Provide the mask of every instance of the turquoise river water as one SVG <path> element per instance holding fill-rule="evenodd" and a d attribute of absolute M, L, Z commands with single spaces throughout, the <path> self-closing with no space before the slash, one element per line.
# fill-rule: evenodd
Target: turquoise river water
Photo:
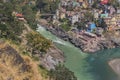
<path fill-rule="evenodd" d="M 119 58 L 120 56 L 120 48 L 111 49 L 107 50 L 99 51 L 93 54 L 90 54 L 84 53 L 79 49 L 75 47 L 75 46 L 70 43 L 63 40 L 62 40 L 49 32 L 50 31 L 45 30 L 42 26 L 38 25 L 38 27 L 37 31 L 42 35 L 48 39 L 53 40 L 51 41 L 55 42 L 57 47 L 64 52 L 65 58 L 65 66 L 70 69 L 74 73 L 78 80 L 117 80 L 117 76 L 108 65 L 108 61 L 115 58 Z"/>

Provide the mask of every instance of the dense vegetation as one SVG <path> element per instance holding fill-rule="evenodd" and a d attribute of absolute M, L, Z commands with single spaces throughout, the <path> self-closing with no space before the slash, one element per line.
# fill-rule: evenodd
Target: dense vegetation
<path fill-rule="evenodd" d="M 37 24 L 35 20 L 35 16 L 37 11 L 37 9 L 35 5 L 26 4 L 28 5 L 23 6 L 22 8 L 22 12 L 25 17 L 25 18 L 30 26 L 32 27 L 30 28 L 36 29 L 37 25 L 35 24 Z"/>
<path fill-rule="evenodd" d="M 38 33 L 30 33 L 27 35 L 27 39 L 28 43 L 27 44 L 32 47 L 32 50 L 33 52 L 37 50 L 38 52 L 38 53 L 42 52 L 46 52 L 46 50 L 50 48 L 51 44 L 51 42 L 43 37 Z M 40 51 L 38 51 L 38 50 L 39 50 Z"/>
<path fill-rule="evenodd" d="M 37 0 L 37 8 L 39 8 L 42 13 L 55 13 L 56 9 L 58 8 L 59 0 Z"/>
<path fill-rule="evenodd" d="M 1 2 L 0 5 L 0 38 L 3 38 L 12 40 L 18 43 L 21 43 L 22 39 L 21 37 L 20 39 L 20 37 L 23 32 L 23 31 L 25 28 L 24 24 L 29 24 L 31 28 L 32 27 L 34 29 L 36 29 L 37 25 L 35 24 L 37 24 L 35 20 L 35 16 L 37 11 L 36 6 L 35 4 L 30 4 L 30 0 L 27 1 L 29 2 L 26 2 L 19 0 L 20 1 L 16 0 L 12 0 L 9 2 L 5 2 L 7 3 Z M 51 42 L 43 37 L 39 34 L 32 33 L 28 35 L 27 34 L 27 38 L 29 46 L 33 47 L 33 50 L 36 50 L 37 49 L 43 52 L 45 52 L 50 46 Z M 22 21 L 18 20 L 18 18 L 12 13 L 15 12 L 22 14 L 26 21 Z"/>
<path fill-rule="evenodd" d="M 3 38 L 9 39 L 13 40 L 17 42 L 20 42 L 20 38 L 19 37 L 22 32 L 23 28 L 24 30 L 23 23 L 18 21 L 12 16 L 12 12 L 14 9 L 13 5 L 10 3 L 1 3 L 0 6 L 0 35 L 1 33 L 0 37 Z"/>
<path fill-rule="evenodd" d="M 56 80 L 77 80 L 77 79 L 74 75 L 74 73 L 67 69 L 65 66 L 61 65 L 60 66 L 56 66 L 56 69 L 55 70 L 51 70 L 49 74 L 51 79 Z"/>
<path fill-rule="evenodd" d="M 63 30 L 68 31 L 71 29 L 71 24 L 69 20 L 65 18 L 60 20 L 62 23 L 60 26 Z"/>

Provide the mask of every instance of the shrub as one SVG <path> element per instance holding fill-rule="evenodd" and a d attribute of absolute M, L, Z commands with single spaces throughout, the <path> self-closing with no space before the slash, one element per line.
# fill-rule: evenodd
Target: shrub
<path fill-rule="evenodd" d="M 51 45 L 51 42 L 50 41 L 46 39 L 38 33 L 36 32 L 37 33 L 33 32 L 31 34 L 30 32 L 27 36 L 27 39 L 28 43 L 27 44 L 32 47 L 32 51 L 35 52 L 33 51 L 39 50 L 39 54 L 41 52 L 46 52 L 48 48 L 49 49 Z"/>
<path fill-rule="evenodd" d="M 59 65 L 58 67 L 57 65 L 55 70 L 52 70 L 49 72 L 50 80 L 52 79 L 53 80 L 77 80 L 77 78 L 75 77 L 73 72 L 72 72 L 64 66 L 63 65 Z"/>

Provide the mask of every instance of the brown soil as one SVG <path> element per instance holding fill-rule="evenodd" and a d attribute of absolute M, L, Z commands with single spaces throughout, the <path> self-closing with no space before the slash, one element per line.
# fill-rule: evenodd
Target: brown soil
<path fill-rule="evenodd" d="M 23 57 L 19 54 L 18 53 L 15 49 L 10 46 L 5 44 L 0 44 L 1 48 L 0 46 L 0 80 L 43 80 L 40 73 L 38 69 L 38 64 L 30 58 L 31 57 L 25 56 Z M 1 46 L 3 45 L 3 47 Z"/>

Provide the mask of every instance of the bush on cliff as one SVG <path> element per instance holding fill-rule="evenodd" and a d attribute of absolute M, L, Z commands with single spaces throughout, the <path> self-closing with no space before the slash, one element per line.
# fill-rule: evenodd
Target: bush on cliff
<path fill-rule="evenodd" d="M 63 30 L 68 31 L 71 29 L 71 25 L 69 20 L 65 18 L 64 19 L 60 19 L 60 20 L 62 23 L 60 26 Z"/>
<path fill-rule="evenodd" d="M 51 45 L 51 42 L 50 41 L 46 39 L 38 33 L 31 32 L 33 33 L 29 33 L 27 36 L 27 39 L 28 43 L 27 44 L 32 47 L 32 51 L 35 52 L 33 51 L 39 50 L 39 52 L 46 52 L 48 48 L 49 49 Z"/>
<path fill-rule="evenodd" d="M 75 77 L 73 72 L 72 72 L 64 66 L 63 65 L 59 65 L 58 67 L 57 65 L 55 70 L 51 70 L 49 73 L 50 79 L 55 80 L 77 80 L 77 78 Z"/>
<path fill-rule="evenodd" d="M 36 12 L 35 6 L 32 6 L 26 5 L 22 7 L 22 12 L 25 18 L 32 29 L 36 29 L 37 28 L 37 24 L 35 18 L 37 17 L 35 16 L 37 11 Z"/>

